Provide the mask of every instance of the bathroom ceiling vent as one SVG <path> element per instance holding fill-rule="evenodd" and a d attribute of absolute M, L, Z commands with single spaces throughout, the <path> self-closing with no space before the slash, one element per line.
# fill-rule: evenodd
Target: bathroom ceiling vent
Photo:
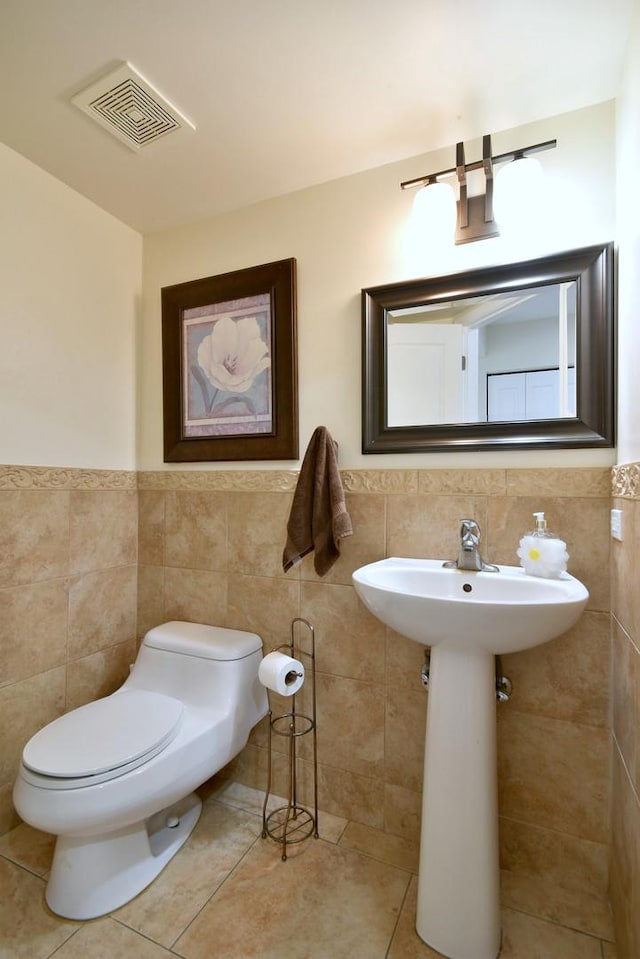
<path fill-rule="evenodd" d="M 73 97 L 72 102 L 131 149 L 137 151 L 170 134 L 195 130 L 195 126 L 161 95 L 130 65 L 130 64 L 126 63 Z"/>

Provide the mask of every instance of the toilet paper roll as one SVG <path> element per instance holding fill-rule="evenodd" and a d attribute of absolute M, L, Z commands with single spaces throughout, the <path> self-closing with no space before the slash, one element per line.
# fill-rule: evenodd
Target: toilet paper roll
<path fill-rule="evenodd" d="M 278 651 L 274 651 L 266 655 L 262 660 L 259 667 L 259 680 L 267 688 L 281 695 L 288 696 L 294 695 L 301 687 L 304 681 L 304 666 L 300 661 Z"/>

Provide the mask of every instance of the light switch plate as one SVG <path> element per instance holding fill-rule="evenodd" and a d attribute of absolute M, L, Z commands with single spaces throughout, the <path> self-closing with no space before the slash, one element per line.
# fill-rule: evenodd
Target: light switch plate
<path fill-rule="evenodd" d="M 623 537 L 622 524 L 622 519 L 623 515 L 621 509 L 611 509 L 611 517 L 610 522 L 611 536 L 615 539 L 622 541 Z"/>

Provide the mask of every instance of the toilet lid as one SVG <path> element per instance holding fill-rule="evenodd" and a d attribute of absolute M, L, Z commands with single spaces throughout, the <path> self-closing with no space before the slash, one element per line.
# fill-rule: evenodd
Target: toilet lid
<path fill-rule="evenodd" d="M 171 740 L 185 708 L 181 702 L 169 696 L 144 690 L 123 690 L 105 698 L 78 708 L 62 716 L 38 732 L 24 747 L 23 764 L 35 772 L 49 777 L 74 778 L 93 776 L 131 764 L 138 764 L 150 753 L 156 754 Z"/>

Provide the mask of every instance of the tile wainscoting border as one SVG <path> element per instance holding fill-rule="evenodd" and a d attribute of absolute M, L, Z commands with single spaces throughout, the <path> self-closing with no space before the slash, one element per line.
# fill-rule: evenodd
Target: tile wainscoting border
<path fill-rule="evenodd" d="M 400 494 L 446 494 L 505 496 L 551 495 L 558 497 L 608 497 L 611 493 L 611 468 L 580 467 L 563 469 L 528 468 L 526 469 L 389 469 L 356 470 L 344 469 L 340 471 L 344 488 L 347 493 Z M 279 471 L 249 469 L 245 471 L 140 471 L 137 475 L 139 489 L 161 491 L 172 490 L 193 490 L 265 492 L 287 492 L 295 490 L 299 470 Z"/>
<path fill-rule="evenodd" d="M 640 463 L 609 467 L 487 469 L 404 469 L 340 470 L 345 491 L 350 493 L 419 494 L 469 494 L 499 496 L 551 495 L 577 497 L 600 497 L 610 495 L 640 499 Z M 30 489 L 143 490 L 206 490 L 263 492 L 289 492 L 295 489 L 299 470 L 241 470 L 191 471 L 185 470 L 137 471 L 9 465 L 0 465 L 0 490 Z"/>
<path fill-rule="evenodd" d="M 135 490 L 137 486 L 137 475 L 135 471 L 122 471 L 75 468 L 41 467 L 9 465 L 0 465 L 0 490 L 72 490 Z"/>
<path fill-rule="evenodd" d="M 612 482 L 611 495 L 617 498 L 640 499 L 640 463 L 632 463 L 617 465 L 612 468 Z"/>

